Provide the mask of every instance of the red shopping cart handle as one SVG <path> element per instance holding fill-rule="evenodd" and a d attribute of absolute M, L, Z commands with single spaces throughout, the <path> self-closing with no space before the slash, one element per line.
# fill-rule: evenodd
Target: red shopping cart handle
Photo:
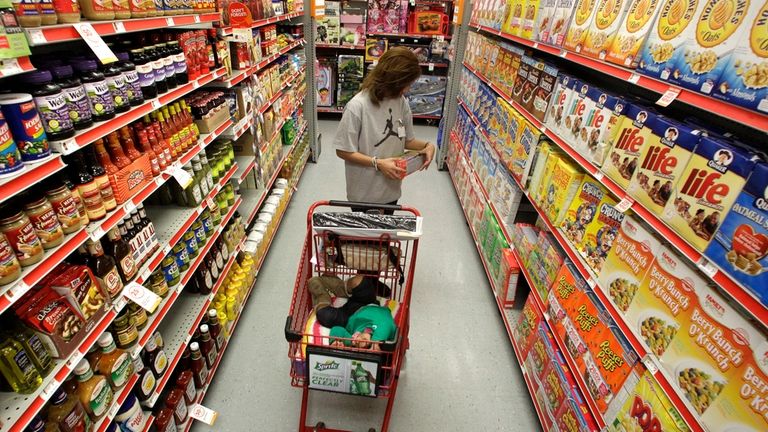
<path fill-rule="evenodd" d="M 370 210 L 374 209 L 391 210 L 395 211 L 402 210 L 403 207 L 400 205 L 380 204 L 374 203 L 358 202 L 344 201 L 332 200 L 327 203 L 331 206 L 361 208 Z"/>

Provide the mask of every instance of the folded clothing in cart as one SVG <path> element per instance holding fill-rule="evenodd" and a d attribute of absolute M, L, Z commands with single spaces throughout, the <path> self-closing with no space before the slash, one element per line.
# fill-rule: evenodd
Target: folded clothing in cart
<path fill-rule="evenodd" d="M 339 235 L 363 237 L 377 237 L 386 234 L 395 239 L 402 237 L 409 239 L 420 236 L 422 231 L 422 218 L 411 215 L 389 215 L 354 212 L 330 212 L 326 213 L 313 213 L 313 228 L 318 231 L 327 229 Z"/>

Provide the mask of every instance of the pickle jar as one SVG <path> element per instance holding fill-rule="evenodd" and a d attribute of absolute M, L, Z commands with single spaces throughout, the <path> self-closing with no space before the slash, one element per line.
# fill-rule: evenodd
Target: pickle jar
<path fill-rule="evenodd" d="M 162 271 L 161 270 L 157 270 L 153 272 L 150 278 L 150 290 L 159 296 L 164 297 L 168 294 L 169 290 L 168 283 Z"/>
<path fill-rule="evenodd" d="M 142 330 L 146 325 L 148 321 L 146 310 L 134 302 L 130 302 L 128 305 L 129 314 L 134 322 L 137 330 Z"/>
<path fill-rule="evenodd" d="M 191 229 L 194 233 L 197 241 L 198 246 L 201 247 L 207 242 L 208 236 L 204 228 L 201 220 L 197 220 L 192 226 Z"/>
<path fill-rule="evenodd" d="M 178 264 L 174 255 L 167 255 L 161 263 L 162 271 L 168 286 L 172 287 L 178 284 L 180 280 L 180 272 Z"/>
<path fill-rule="evenodd" d="M 200 217 L 200 220 L 203 226 L 204 231 L 206 236 L 206 239 L 210 238 L 213 234 L 213 227 L 211 218 L 211 214 L 210 210 L 206 207 L 203 211 Z"/>
<path fill-rule="evenodd" d="M 180 272 L 186 271 L 189 267 L 190 257 L 185 242 L 181 241 L 175 245 L 172 251 L 175 257 L 178 268 Z"/>
<path fill-rule="evenodd" d="M 24 205 L 24 211 L 30 220 L 41 243 L 44 249 L 50 249 L 60 245 L 63 241 L 64 235 L 61 225 L 55 212 L 50 202 L 44 197 L 36 198 Z"/>
<path fill-rule="evenodd" d="M 190 229 L 190 230 L 186 231 L 183 237 L 183 242 L 185 246 L 190 260 L 196 258 L 199 253 L 199 247 L 196 236 L 194 230 Z"/>
<path fill-rule="evenodd" d="M 135 323 L 135 320 L 129 312 L 130 308 L 126 308 L 120 315 L 118 315 L 113 323 L 113 331 L 115 335 L 116 343 L 117 347 L 121 349 L 129 348 L 136 344 L 139 337 L 138 330 Z"/>
<path fill-rule="evenodd" d="M 0 232 L 5 235 L 11 247 L 12 247 L 21 266 L 29 266 L 37 263 L 41 261 L 44 254 L 41 242 L 29 218 L 21 211 L 13 212 L 11 209 L 10 213 L 5 213 L 0 221 Z"/>

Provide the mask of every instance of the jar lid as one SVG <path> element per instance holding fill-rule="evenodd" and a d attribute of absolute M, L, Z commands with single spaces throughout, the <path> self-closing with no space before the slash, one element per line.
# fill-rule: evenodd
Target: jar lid
<path fill-rule="evenodd" d="M 119 61 L 128 61 L 129 59 L 129 54 L 126 52 L 117 52 L 115 54 Z"/>
<path fill-rule="evenodd" d="M 36 71 L 30 72 L 22 76 L 22 81 L 27 83 L 34 84 L 42 84 L 53 81 L 53 78 L 51 72 L 47 70 L 38 70 Z"/>
<path fill-rule="evenodd" d="M 58 79 L 65 79 L 71 77 L 73 74 L 73 70 L 72 66 L 68 65 L 62 65 L 60 66 L 56 66 L 51 69 L 54 77 Z"/>
<path fill-rule="evenodd" d="M 66 391 L 63 390 L 63 388 L 59 388 L 54 394 L 52 398 L 51 399 L 51 404 L 55 405 L 59 405 L 63 404 L 66 400 L 67 399 L 67 395 Z"/>
<path fill-rule="evenodd" d="M 87 359 L 83 358 L 78 364 L 73 372 L 77 375 L 83 375 L 88 372 L 91 366 Z"/>
<path fill-rule="evenodd" d="M 81 72 L 89 72 L 97 70 L 97 64 L 95 60 L 82 59 L 77 61 L 73 64 L 74 68 Z"/>
<path fill-rule="evenodd" d="M 0 105 L 11 105 L 23 103 L 32 101 L 32 95 L 25 93 L 9 93 L 5 94 L 0 94 Z"/>

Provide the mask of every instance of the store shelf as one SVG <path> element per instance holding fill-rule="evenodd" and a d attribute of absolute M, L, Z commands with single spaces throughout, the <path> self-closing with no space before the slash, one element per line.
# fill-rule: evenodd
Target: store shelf
<path fill-rule="evenodd" d="M 448 63 L 426 62 L 420 62 L 419 65 L 423 67 L 440 68 L 448 68 L 449 64 Z M 366 65 L 367 64 L 375 64 L 379 62 L 377 61 L 369 60 L 365 60 Z"/>
<path fill-rule="evenodd" d="M 365 50 L 365 45 L 341 45 L 333 44 L 315 43 L 315 48 L 326 49 L 334 49 L 355 50 Z"/>
<path fill-rule="evenodd" d="M 254 21 L 251 26 L 251 28 L 257 28 L 265 26 L 271 24 L 293 19 L 294 18 L 302 16 L 304 13 L 304 11 L 297 11 L 299 12 L 294 12 Z M 230 26 L 220 28 L 220 34 L 223 36 L 227 36 L 232 35 L 234 29 Z"/>
<path fill-rule="evenodd" d="M 88 21 L 84 20 L 81 22 L 91 24 L 96 33 L 101 36 L 108 36 L 126 33 L 184 26 L 216 22 L 220 20 L 220 12 L 213 12 L 209 13 L 200 13 L 163 17 L 136 18 L 121 20 L 99 21 Z M 81 39 L 80 35 L 76 29 L 75 24 L 62 24 L 41 27 L 23 28 L 30 46 L 36 46 Z"/>
<path fill-rule="evenodd" d="M 28 56 L 15 58 L 0 60 L 0 78 L 3 78 L 35 70 Z"/>
<path fill-rule="evenodd" d="M 266 101 L 263 105 L 256 110 L 259 114 L 263 114 L 279 99 L 283 96 L 285 89 L 291 87 L 297 79 L 302 77 L 306 73 L 306 69 L 302 67 L 302 68 L 287 79 L 282 83 L 281 88 L 277 90 L 270 100 Z"/>
<path fill-rule="evenodd" d="M 235 140 L 239 139 L 240 137 L 252 127 L 253 123 L 253 115 L 248 115 L 242 119 L 237 123 L 236 123 L 232 129 L 232 139 Z"/>
<path fill-rule="evenodd" d="M 401 42 L 405 42 L 405 39 L 428 39 L 447 40 L 451 40 L 451 35 L 430 35 L 420 34 L 398 33 L 368 33 L 367 36 L 377 37 L 381 37 L 400 38 Z"/>
<path fill-rule="evenodd" d="M 465 67 L 493 89 L 508 102 L 533 125 L 553 141 L 574 160 L 590 175 L 604 186 L 630 209 L 636 213 L 638 217 L 648 224 L 665 239 L 683 256 L 710 278 L 735 301 L 739 304 L 764 327 L 768 327 L 768 308 L 747 289 L 733 279 L 725 272 L 718 268 L 708 260 L 675 231 L 665 224 L 658 216 L 636 201 L 620 186 L 603 174 L 601 170 L 582 156 L 565 140 L 549 129 L 529 113 L 518 103 L 514 101 L 475 69 L 465 63 Z M 465 104 L 461 103 L 469 113 L 470 111 Z M 477 125 L 477 119 L 470 113 Z"/>
<path fill-rule="evenodd" d="M 239 167 L 237 172 L 235 173 L 234 178 L 237 179 L 238 183 L 242 183 L 245 179 L 248 174 L 253 170 L 256 164 L 256 160 L 255 156 L 236 156 L 235 159 Z"/>
<path fill-rule="evenodd" d="M 51 141 L 50 144 L 52 149 L 65 155 L 73 153 L 94 141 L 133 122 L 154 111 L 188 94 L 202 86 L 224 75 L 226 68 L 221 67 L 170 91 L 156 98 L 149 100 L 138 106 L 132 107 L 130 111 L 116 115 L 113 119 L 98 123 L 92 127 L 77 133 L 75 137 L 60 141 Z"/>
<path fill-rule="evenodd" d="M 633 70 L 592 58 L 554 46 L 508 34 L 492 28 L 473 24 L 469 25 L 474 28 L 548 54 L 555 55 L 572 62 L 635 85 L 640 88 L 663 94 L 672 88 L 679 92 L 677 100 L 702 110 L 719 114 L 729 119 L 751 127 L 763 132 L 768 131 L 768 115 L 757 112 L 713 98 L 709 96 L 640 74 Z"/>
<path fill-rule="evenodd" d="M 259 63 L 246 69 L 234 71 L 234 74 L 221 80 L 228 89 L 241 82 L 246 78 L 257 73 L 283 55 L 296 48 L 305 44 L 304 39 L 298 39 L 283 48 L 277 53 L 262 59 Z"/>
<path fill-rule="evenodd" d="M 33 164 L 25 164 L 23 168 L 18 172 L 7 178 L 0 178 L 0 203 L 22 192 L 31 186 L 35 185 L 64 168 L 66 165 L 58 154 L 54 153 L 49 158 L 42 162 Z"/>
<path fill-rule="evenodd" d="M 442 116 L 435 115 L 419 114 L 413 114 L 412 117 L 416 119 L 429 119 L 438 120 L 442 118 Z"/>

